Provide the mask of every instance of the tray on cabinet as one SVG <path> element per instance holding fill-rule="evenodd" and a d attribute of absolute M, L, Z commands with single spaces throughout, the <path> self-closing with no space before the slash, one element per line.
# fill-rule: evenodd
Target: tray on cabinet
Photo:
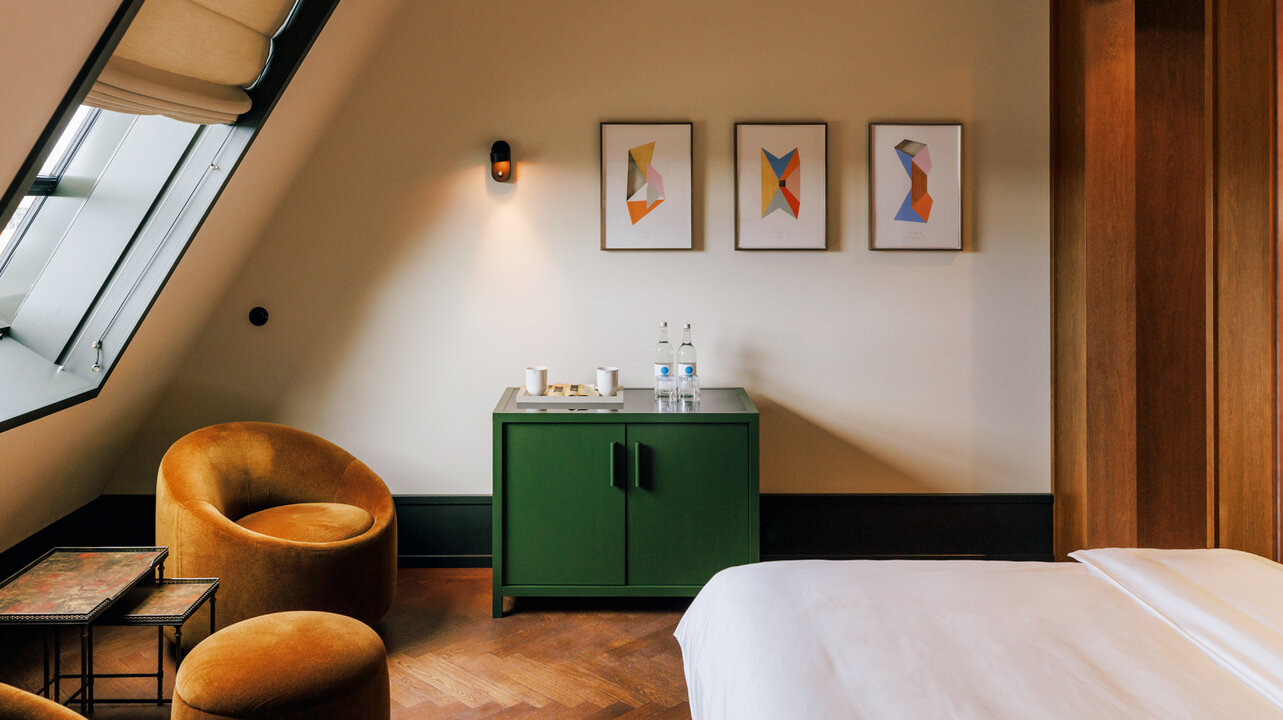
<path fill-rule="evenodd" d="M 582 409 L 587 410 L 622 409 L 624 405 L 622 392 L 618 392 L 613 396 L 591 395 L 532 395 L 523 387 L 518 390 L 516 398 L 516 407 L 523 409 Z"/>

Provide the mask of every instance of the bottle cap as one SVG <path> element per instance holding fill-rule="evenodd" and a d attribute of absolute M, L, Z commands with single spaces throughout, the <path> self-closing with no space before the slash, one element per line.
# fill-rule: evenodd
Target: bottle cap
<path fill-rule="evenodd" d="M 685 323 L 684 325 L 684 329 L 691 329 L 691 324 L 689 323 Z"/>
<path fill-rule="evenodd" d="M 666 321 L 661 321 L 660 323 L 660 327 L 662 328 L 666 328 L 668 324 Z"/>

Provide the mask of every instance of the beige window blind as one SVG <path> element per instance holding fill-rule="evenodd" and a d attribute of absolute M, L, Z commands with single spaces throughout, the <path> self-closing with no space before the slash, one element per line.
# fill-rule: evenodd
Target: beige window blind
<path fill-rule="evenodd" d="M 294 5 L 296 0 L 146 0 L 87 96 L 84 104 L 109 110 L 142 115 L 163 115 L 182 121 L 201 124 L 234 123 L 240 115 L 250 109 L 251 101 L 244 88 L 253 84 L 265 68 L 270 53 L 272 37 L 278 32 Z"/>

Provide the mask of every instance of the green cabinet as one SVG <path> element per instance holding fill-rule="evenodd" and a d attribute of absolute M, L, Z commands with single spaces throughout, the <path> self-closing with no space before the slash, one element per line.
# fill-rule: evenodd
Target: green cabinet
<path fill-rule="evenodd" d="M 624 408 L 610 411 L 522 410 L 515 408 L 515 389 L 508 389 L 494 413 L 494 614 L 501 616 L 503 596 L 694 595 L 712 575 L 725 567 L 758 561 L 758 415 L 743 389 L 705 389 L 699 411 L 656 412 L 649 390 L 624 390 Z"/>
<path fill-rule="evenodd" d="M 504 451 L 506 463 L 504 498 L 507 531 L 505 537 L 508 582 L 515 584 L 601 585 L 623 584 L 624 578 L 625 525 L 618 519 L 626 512 L 622 481 L 609 486 L 606 481 L 618 469 L 618 453 L 625 439 L 623 426 L 608 424 L 513 424 L 507 428 Z"/>

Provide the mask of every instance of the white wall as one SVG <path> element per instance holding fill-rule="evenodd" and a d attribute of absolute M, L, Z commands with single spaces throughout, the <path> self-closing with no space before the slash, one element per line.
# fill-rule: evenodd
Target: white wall
<path fill-rule="evenodd" d="M 358 72 L 398 0 L 365 0 L 341 4 L 171 279 L 98 398 L 0 434 L 0 551 L 100 495 L 122 451 L 128 448 L 136 429 L 157 402 L 170 377 L 205 327 L 206 321 L 294 178 Z M 28 3 L 15 3 L 27 10 L 42 7 L 52 20 L 18 28 L 7 23 L 9 4 L 4 4 L 6 22 L 0 22 L 0 61 L 7 72 L 26 72 L 24 84 L 1 85 L 0 104 L 0 127 L 7 129 L 28 95 L 43 96 L 56 84 L 59 99 L 75 74 L 45 73 L 41 63 L 29 67 L 3 50 L 11 33 L 41 33 L 44 41 L 56 43 L 64 26 L 78 24 L 81 12 L 68 12 L 67 3 Z M 125 479 L 132 487 L 154 487 L 155 465 Z M 81 53 L 76 70 L 91 49 L 95 36 L 78 46 L 63 48 L 68 54 Z M 0 166 L 0 182 L 15 172 L 15 167 Z M 56 97 L 44 112 L 43 125 L 52 113 Z M 39 129 L 27 140 L 28 151 Z"/>
<path fill-rule="evenodd" d="M 265 419 L 301 426 L 344 445 L 383 475 L 394 493 L 488 493 L 491 485 L 489 414 L 504 385 L 517 384 L 527 363 L 547 364 L 555 381 L 590 381 L 596 364 L 619 364 L 625 385 L 646 385 L 656 322 L 693 322 L 704 385 L 746 385 L 762 412 L 762 488 L 769 492 L 1049 492 L 1049 19 L 1047 5 L 1020 0 L 829 1 L 706 3 L 659 0 L 636 10 L 594 0 L 495 0 L 483 3 L 405 3 L 366 70 L 175 378 L 119 465 L 114 491 L 147 491 L 159 456 L 182 432 L 230 419 Z M 870 120 L 959 120 L 965 123 L 966 253 L 871 253 L 867 247 L 866 130 Z M 829 122 L 830 252 L 734 252 L 732 145 L 733 122 L 796 119 Z M 605 120 L 693 120 L 696 251 L 608 253 L 599 250 L 598 122 Z M 512 185 L 491 184 L 485 163 L 491 141 L 510 141 L 518 168 Z M 244 319 L 253 305 L 267 306 L 273 320 L 257 329 Z"/>

